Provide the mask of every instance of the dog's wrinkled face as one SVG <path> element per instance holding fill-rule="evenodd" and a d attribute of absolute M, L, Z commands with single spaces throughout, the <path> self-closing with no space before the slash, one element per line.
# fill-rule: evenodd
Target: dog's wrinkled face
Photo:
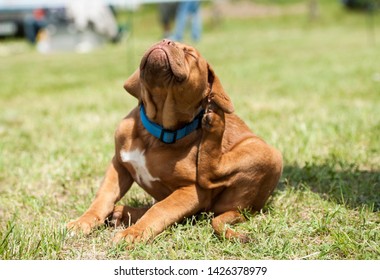
<path fill-rule="evenodd" d="M 226 112 L 230 114 L 233 110 L 231 101 L 225 93 L 219 81 L 205 59 L 193 47 L 168 40 L 164 40 L 152 46 L 144 55 L 141 61 L 139 69 L 126 81 L 124 86 L 127 91 L 144 103 L 148 118 L 168 129 L 176 129 L 186 123 L 190 122 L 199 112 L 205 99 L 212 98 L 214 102 Z"/>
<path fill-rule="evenodd" d="M 198 71 L 192 71 L 197 74 L 205 74 L 200 72 L 205 71 L 207 63 L 202 59 L 200 59 L 200 55 L 194 48 L 186 46 L 182 44 L 164 40 L 164 41 L 154 45 L 144 54 L 140 64 L 140 76 L 147 86 L 155 87 L 172 87 L 186 81 L 192 68 L 196 67 Z M 202 65 L 196 65 L 198 64 L 204 64 Z"/>

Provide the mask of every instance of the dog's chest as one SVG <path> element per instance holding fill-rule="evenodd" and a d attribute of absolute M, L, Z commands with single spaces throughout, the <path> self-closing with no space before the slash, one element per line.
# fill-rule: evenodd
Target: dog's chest
<path fill-rule="evenodd" d="M 144 154 L 145 152 L 139 149 L 134 149 L 136 150 L 129 151 L 121 150 L 120 153 L 121 158 L 122 162 L 127 163 L 129 163 L 133 168 L 135 172 L 134 177 L 135 180 L 139 185 L 144 186 L 150 187 L 152 186 L 152 182 L 157 181 L 159 181 L 159 178 L 155 177 L 152 176 L 147 166 L 146 162 L 146 158 Z"/>

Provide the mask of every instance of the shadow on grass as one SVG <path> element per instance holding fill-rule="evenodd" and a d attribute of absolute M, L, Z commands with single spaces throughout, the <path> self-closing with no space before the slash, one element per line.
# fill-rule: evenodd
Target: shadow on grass
<path fill-rule="evenodd" d="M 311 164 L 307 163 L 302 167 L 295 165 L 288 165 L 284 167 L 283 176 L 284 183 L 279 188 L 283 188 L 288 185 L 301 188 L 305 187 L 309 188 L 313 191 L 319 193 L 322 198 L 331 200 L 337 203 L 346 205 L 351 208 L 366 206 L 374 212 L 380 211 L 380 170 L 376 170 L 368 171 L 360 170 L 357 166 L 338 163 L 332 161 L 321 164 Z"/>

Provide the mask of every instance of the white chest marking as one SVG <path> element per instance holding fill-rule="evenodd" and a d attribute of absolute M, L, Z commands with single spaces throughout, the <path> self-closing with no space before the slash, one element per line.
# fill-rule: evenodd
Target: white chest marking
<path fill-rule="evenodd" d="M 120 150 L 120 154 L 122 161 L 126 163 L 130 163 L 133 167 L 135 171 L 136 175 L 135 178 L 136 182 L 140 185 L 144 185 L 148 187 L 151 187 L 151 182 L 160 180 L 158 179 L 160 178 L 156 178 L 151 175 L 146 165 L 146 160 L 144 155 L 144 151 L 141 151 L 138 149 L 131 151 Z"/>

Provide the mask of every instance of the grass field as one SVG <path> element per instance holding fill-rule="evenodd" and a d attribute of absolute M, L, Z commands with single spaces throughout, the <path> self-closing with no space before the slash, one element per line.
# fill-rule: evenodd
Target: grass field
<path fill-rule="evenodd" d="M 143 51 L 160 38 L 155 10 L 147 6 L 132 17 L 133 33 L 119 45 L 110 45 L 89 54 L 66 53 L 42 55 L 20 42 L 1 42 L 17 52 L 1 57 L 0 70 L 0 259 L 328 259 L 380 259 L 380 22 L 380 14 L 376 15 L 372 31 L 369 17 L 363 14 L 346 12 L 334 1 L 320 1 L 320 18 L 310 23 L 306 13 L 284 14 L 275 16 L 238 19 L 230 18 L 215 26 L 206 20 L 203 39 L 196 46 L 212 65 L 235 104 L 236 111 L 257 134 L 282 151 L 284 158 L 284 172 L 279 186 L 262 212 L 248 215 L 248 222 L 236 226 L 237 230 L 245 232 L 253 239 L 248 245 L 219 239 L 213 234 L 208 213 L 199 215 L 169 228 L 149 244 L 138 244 L 128 251 L 123 245 L 113 246 L 110 241 L 116 229 L 101 226 L 89 236 L 69 237 L 64 225 L 84 212 L 93 198 L 113 152 L 113 133 L 118 123 L 136 104 L 136 100 L 122 89 L 123 82 L 137 66 Z M 121 202 L 135 205 L 150 202 L 150 198 L 135 185 Z"/>

